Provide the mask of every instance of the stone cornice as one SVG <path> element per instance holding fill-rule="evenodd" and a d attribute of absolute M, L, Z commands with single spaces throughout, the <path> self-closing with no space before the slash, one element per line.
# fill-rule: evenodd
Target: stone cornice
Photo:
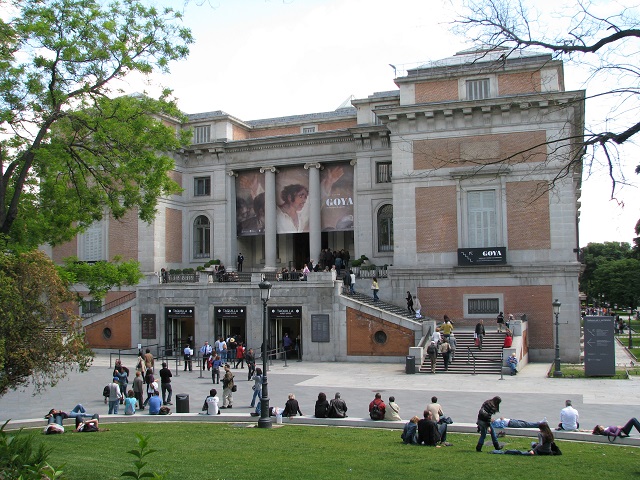
<path fill-rule="evenodd" d="M 427 119 L 442 115 L 446 117 L 451 117 L 455 114 L 471 115 L 475 112 L 480 112 L 484 115 L 501 114 L 539 109 L 565 108 L 573 103 L 578 108 L 582 109 L 584 100 L 584 90 L 565 92 L 548 92 L 536 94 L 501 97 L 470 101 L 451 101 L 447 102 L 415 104 L 400 106 L 387 106 L 379 107 L 374 110 L 376 115 L 386 123 L 394 122 L 401 119 L 414 120 L 421 115 Z"/>

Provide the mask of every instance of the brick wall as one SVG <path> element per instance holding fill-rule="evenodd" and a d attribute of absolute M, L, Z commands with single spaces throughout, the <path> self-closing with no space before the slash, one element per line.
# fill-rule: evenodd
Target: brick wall
<path fill-rule="evenodd" d="M 459 100 L 458 87 L 458 80 L 442 80 L 420 83 L 415 84 L 415 104 L 424 103 L 445 101 L 454 100 Z"/>
<path fill-rule="evenodd" d="M 77 236 L 70 241 L 60 245 L 54 246 L 52 249 L 52 261 L 56 264 L 63 264 L 63 259 L 72 256 L 78 256 L 77 243 Z"/>
<path fill-rule="evenodd" d="M 300 134 L 301 130 L 300 125 L 293 125 L 295 126 L 279 127 L 257 130 L 253 130 L 249 132 L 249 138 L 257 138 L 275 136 L 287 135 Z"/>
<path fill-rule="evenodd" d="M 428 187 L 420 187 L 415 189 L 416 217 L 415 221 L 416 241 L 416 249 L 417 253 L 441 252 L 449 252 L 457 249 L 457 210 L 456 187 L 452 186 Z"/>
<path fill-rule="evenodd" d="M 130 308 L 85 327 L 85 337 L 89 346 L 93 348 L 130 348 L 132 336 L 131 333 L 131 310 Z M 105 328 L 111 329 L 111 338 L 105 338 L 104 333 Z"/>
<path fill-rule="evenodd" d="M 513 73 L 498 75 L 498 95 L 501 96 L 539 92 L 541 91 L 541 78 L 540 71 L 538 70 L 531 72 L 527 72 Z"/>
<path fill-rule="evenodd" d="M 355 119 L 342 121 L 333 122 L 318 124 L 318 131 L 323 131 L 342 130 L 358 126 L 357 125 L 357 120 Z"/>
<path fill-rule="evenodd" d="M 109 221 L 109 251 L 108 258 L 111 260 L 118 255 L 124 260 L 138 260 L 138 212 L 136 207 L 126 213 L 121 219 L 117 220 L 111 218 Z"/>
<path fill-rule="evenodd" d="M 183 228 L 182 221 L 182 212 L 178 209 L 167 208 L 165 214 L 166 218 L 165 227 L 165 261 L 169 263 L 178 263 L 182 262 L 182 232 Z"/>
<path fill-rule="evenodd" d="M 542 162 L 546 160 L 546 133 L 542 130 L 527 132 L 522 132 L 494 135 L 485 135 L 440 139 L 418 140 L 413 142 L 413 158 L 415 170 L 430 170 L 442 168 L 452 168 L 485 164 L 505 159 L 510 164 L 526 162 Z"/>
<path fill-rule="evenodd" d="M 240 140 L 244 140 L 251 137 L 250 133 L 245 129 L 236 125 L 232 125 L 232 140 L 236 141 Z"/>
<path fill-rule="evenodd" d="M 537 286 L 473 287 L 469 286 L 455 287 L 428 287 L 418 288 L 418 296 L 422 305 L 422 314 L 440 321 L 446 313 L 452 320 L 454 327 L 474 327 L 478 319 L 464 319 L 463 294 L 490 294 L 503 293 L 505 309 L 505 316 L 511 313 L 515 315 L 526 314 L 529 325 L 529 347 L 533 349 L 548 349 L 554 346 L 553 336 L 552 287 L 548 285 Z M 484 320 L 485 328 L 492 329 L 496 326 L 495 316 L 487 316 Z"/>
<path fill-rule="evenodd" d="M 173 170 L 168 172 L 168 176 L 182 188 L 184 188 L 182 181 L 182 173 Z M 181 192 L 176 195 L 181 196 L 182 194 Z"/>
<path fill-rule="evenodd" d="M 508 247 L 512 250 L 529 249 L 551 249 L 550 228 L 549 196 L 547 184 L 535 181 L 527 181 L 525 182 L 510 182 L 506 184 L 507 208 Z"/>
<path fill-rule="evenodd" d="M 347 334 L 347 355 L 370 356 L 404 356 L 408 353 L 409 348 L 415 346 L 415 334 L 412 330 L 405 328 L 353 309 L 347 307 L 346 312 Z M 374 334 L 379 331 L 386 333 L 387 339 L 384 344 L 379 344 L 374 341 Z"/>

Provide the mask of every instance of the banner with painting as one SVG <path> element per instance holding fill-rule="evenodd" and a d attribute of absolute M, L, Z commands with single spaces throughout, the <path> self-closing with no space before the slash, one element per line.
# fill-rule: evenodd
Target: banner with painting
<path fill-rule="evenodd" d="M 239 171 L 236 181 L 236 212 L 237 236 L 264 235 L 265 205 L 264 174 L 257 170 Z"/>
<path fill-rule="evenodd" d="M 352 231 L 354 227 L 353 179 L 354 171 L 353 166 L 348 163 L 338 163 L 336 164 L 325 164 L 320 173 L 321 227 L 322 231 Z M 309 232 L 309 171 L 300 166 L 279 168 L 276 177 L 276 229 L 278 234 Z M 257 170 L 239 172 L 236 183 L 237 236 L 263 235 L 265 218 L 264 175 Z"/>

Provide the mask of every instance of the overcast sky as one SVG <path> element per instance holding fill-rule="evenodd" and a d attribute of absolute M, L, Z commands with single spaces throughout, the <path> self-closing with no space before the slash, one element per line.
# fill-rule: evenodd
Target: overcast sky
<path fill-rule="evenodd" d="M 243 120 L 249 120 L 334 110 L 350 97 L 363 98 L 377 91 L 395 90 L 393 64 L 399 71 L 418 64 L 447 57 L 472 46 L 462 38 L 454 36 L 449 23 L 455 14 L 454 6 L 445 1 L 418 0 L 228 0 L 190 1 L 186 7 L 185 24 L 192 30 L 196 40 L 188 60 L 173 65 L 171 74 L 153 78 L 173 90 L 185 114 L 222 110 Z M 620 189 L 617 196 L 626 206 L 610 201 L 611 187 L 606 170 L 598 165 L 583 183 L 580 229 L 580 247 L 590 242 L 633 241 L 635 224 L 640 216 L 640 203 L 634 166 L 640 162 L 637 148 L 622 150 L 625 177 L 633 184 Z M 570 66 L 565 66 L 566 90 L 585 88 L 586 74 Z M 595 123 L 599 112 L 595 106 L 587 104 L 587 122 Z M 138 91 L 143 87 L 133 78 L 127 90 Z M 165 0 L 161 2 L 181 9 L 184 2 Z M 146 85 L 147 92 L 155 92 Z"/>

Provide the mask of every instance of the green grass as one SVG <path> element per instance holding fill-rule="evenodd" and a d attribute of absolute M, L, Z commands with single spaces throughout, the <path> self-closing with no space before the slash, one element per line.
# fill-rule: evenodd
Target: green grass
<path fill-rule="evenodd" d="M 561 364 L 561 370 L 563 374 L 563 378 L 575 378 L 614 379 L 627 379 L 627 373 L 631 376 L 640 376 L 640 365 L 629 368 L 630 367 L 616 367 L 615 373 L 613 376 L 601 377 L 585 377 L 585 367 L 581 364 Z M 549 372 L 548 377 L 553 377 L 553 367 Z"/>
<path fill-rule="evenodd" d="M 559 441 L 563 457 L 535 457 L 486 454 L 492 449 L 489 442 L 482 453 L 475 452 L 477 435 L 450 434 L 448 439 L 453 447 L 434 448 L 403 445 L 396 430 L 331 427 L 310 427 L 290 425 L 268 430 L 238 425 L 203 423 L 162 423 L 140 424 L 108 424 L 109 431 L 96 433 L 68 433 L 48 436 L 38 435 L 37 439 L 53 449 L 49 461 L 54 465 L 64 464 L 65 478 L 82 480 L 116 479 L 123 471 L 131 469 L 132 456 L 125 453 L 137 446 L 135 432 L 150 437 L 150 446 L 158 451 L 147 458 L 153 471 L 167 474 L 167 478 L 180 480 L 239 479 L 368 479 L 447 478 L 500 479 L 560 478 L 564 479 L 627 478 L 640 476 L 640 449 L 615 445 Z M 507 448 L 527 450 L 532 439 L 524 437 L 506 437 Z"/>

